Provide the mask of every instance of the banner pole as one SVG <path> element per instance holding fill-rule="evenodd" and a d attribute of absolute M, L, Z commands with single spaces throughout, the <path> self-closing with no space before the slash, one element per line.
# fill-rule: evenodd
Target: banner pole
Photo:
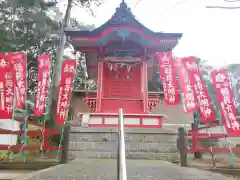
<path fill-rule="evenodd" d="M 28 72 L 27 67 L 28 65 L 27 56 L 24 52 L 26 59 L 26 100 L 25 109 L 24 128 L 24 146 L 25 148 L 28 144 L 28 119 L 29 118 L 28 113 Z M 25 164 L 27 161 L 27 151 L 23 150 L 24 160 Z"/>

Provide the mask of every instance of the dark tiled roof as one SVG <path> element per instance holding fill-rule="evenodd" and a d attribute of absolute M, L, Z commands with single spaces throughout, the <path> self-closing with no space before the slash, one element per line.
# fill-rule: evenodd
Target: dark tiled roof
<path fill-rule="evenodd" d="M 83 31 L 79 30 L 75 31 L 65 31 L 66 35 L 69 36 L 85 36 L 89 37 L 98 35 L 102 33 L 107 29 L 111 27 L 121 26 L 122 27 L 134 27 L 142 31 L 145 35 L 153 37 L 170 38 L 179 39 L 183 36 L 182 35 L 181 33 L 168 33 L 158 32 L 154 32 L 143 25 L 138 21 L 137 21 L 132 13 L 130 8 L 127 7 L 126 3 L 122 2 L 120 5 L 120 7 L 116 8 L 116 11 L 110 20 L 109 20 L 101 26 L 91 31 Z"/>

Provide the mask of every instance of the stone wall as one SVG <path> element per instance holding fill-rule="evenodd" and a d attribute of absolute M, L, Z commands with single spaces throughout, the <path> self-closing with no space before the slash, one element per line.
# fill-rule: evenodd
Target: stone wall
<path fill-rule="evenodd" d="M 127 158 L 155 159 L 166 159 L 176 152 L 176 141 L 177 127 L 185 123 L 189 123 L 193 122 L 193 117 L 192 113 L 186 114 L 183 111 L 183 107 L 181 104 L 174 106 L 168 106 L 164 104 L 158 104 L 152 111 L 152 113 L 157 114 L 165 114 L 168 118 L 164 120 L 163 124 L 163 128 L 159 129 L 141 129 L 137 128 L 131 129 L 130 128 L 126 129 L 126 151 Z M 77 157 L 102 158 L 116 158 L 117 154 L 117 130 L 114 128 L 84 128 L 77 126 L 71 128 L 70 141 L 70 147 L 69 156 L 71 160 Z M 79 112 L 90 112 L 86 104 L 78 96 L 72 99 L 71 105 L 73 109 L 73 122 L 78 120 L 76 114 Z"/>
<path fill-rule="evenodd" d="M 177 131 L 177 126 L 168 126 L 161 129 L 151 129 L 127 128 L 125 129 L 126 135 L 125 134 L 126 150 L 126 154 L 127 158 L 138 159 L 163 159 L 165 160 L 172 157 L 177 151 L 176 143 Z M 78 126 L 72 126 L 71 128 L 69 150 L 69 158 L 74 159 L 77 157 L 100 158 L 117 158 L 117 128 L 85 128 Z"/>

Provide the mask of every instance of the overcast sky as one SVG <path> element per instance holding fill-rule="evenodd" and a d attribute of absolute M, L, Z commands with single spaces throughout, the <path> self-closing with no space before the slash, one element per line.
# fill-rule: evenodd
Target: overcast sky
<path fill-rule="evenodd" d="M 235 63 L 240 62 L 240 9 L 233 10 L 215 9 L 206 9 L 205 5 L 217 5 L 240 6 L 240 3 L 225 3 L 224 0 L 147 0 L 142 0 L 136 7 L 136 5 L 139 0 L 124 0 L 132 10 L 137 19 L 146 26 L 154 31 L 162 31 L 172 33 L 183 33 L 183 36 L 178 45 L 174 50 L 175 55 L 180 57 L 187 56 L 198 56 L 203 59 L 208 60 L 209 64 L 218 66 L 227 63 Z M 115 11 L 115 8 L 119 6 L 121 0 L 106 0 L 100 7 L 92 8 L 97 17 L 92 17 L 89 13 L 81 9 L 77 6 L 74 7 L 71 14 L 72 17 L 76 17 L 80 21 L 90 24 L 94 24 L 99 26 L 109 19 Z M 61 9 L 64 10 L 63 4 L 61 4 Z M 178 2 L 182 2 L 177 5 Z"/>

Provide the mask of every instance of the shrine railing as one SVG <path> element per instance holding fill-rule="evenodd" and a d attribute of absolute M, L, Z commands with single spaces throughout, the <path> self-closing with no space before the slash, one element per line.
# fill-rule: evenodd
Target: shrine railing
<path fill-rule="evenodd" d="M 120 180 L 127 180 L 126 163 L 126 157 L 125 140 L 124 125 L 123 114 L 123 110 L 121 109 L 119 109 L 119 115 L 118 119 L 119 123 L 118 130 L 118 150 L 117 167 L 117 175 L 118 175 L 117 179 Z"/>
<path fill-rule="evenodd" d="M 84 100 L 87 105 L 91 110 L 91 112 L 95 112 L 96 104 L 97 92 L 95 91 L 89 91 L 79 90 L 75 90 L 72 92 L 79 93 L 85 93 L 84 96 Z M 160 101 L 159 101 L 163 96 L 163 92 L 148 92 L 148 107 L 150 112 Z M 115 100 L 118 98 L 109 98 L 107 99 Z M 128 97 L 128 100 L 133 100 L 137 101 L 137 99 L 129 99 Z M 138 99 L 139 101 L 142 99 Z M 124 99 L 122 98 L 121 98 L 122 100 Z M 105 97 L 104 99 L 106 99 Z"/>
<path fill-rule="evenodd" d="M 212 157 L 212 164 L 213 168 L 214 168 L 218 167 L 216 166 L 217 162 L 215 156 L 216 153 L 221 153 L 228 154 L 230 158 L 230 165 L 233 169 L 238 167 L 237 163 L 238 161 L 237 155 L 234 153 L 238 153 L 240 152 L 240 148 L 238 147 L 236 142 L 230 140 L 227 138 L 235 138 L 239 137 L 238 135 L 234 134 L 229 134 L 224 131 L 220 132 L 210 132 L 211 128 L 213 128 L 222 127 L 221 123 L 218 122 L 210 124 L 206 124 L 201 127 L 197 126 L 199 125 L 193 122 L 192 126 L 190 130 L 185 130 L 183 126 L 178 128 L 178 133 L 177 146 L 179 150 L 180 156 L 180 160 L 181 166 L 187 166 L 187 154 L 190 153 L 194 153 L 194 157 L 201 160 L 203 152 L 204 153 L 210 153 Z M 223 142 L 225 143 L 219 146 L 218 142 Z M 240 116 L 236 117 L 238 121 L 240 120 Z M 223 166 L 220 162 L 220 166 L 222 167 Z"/>

